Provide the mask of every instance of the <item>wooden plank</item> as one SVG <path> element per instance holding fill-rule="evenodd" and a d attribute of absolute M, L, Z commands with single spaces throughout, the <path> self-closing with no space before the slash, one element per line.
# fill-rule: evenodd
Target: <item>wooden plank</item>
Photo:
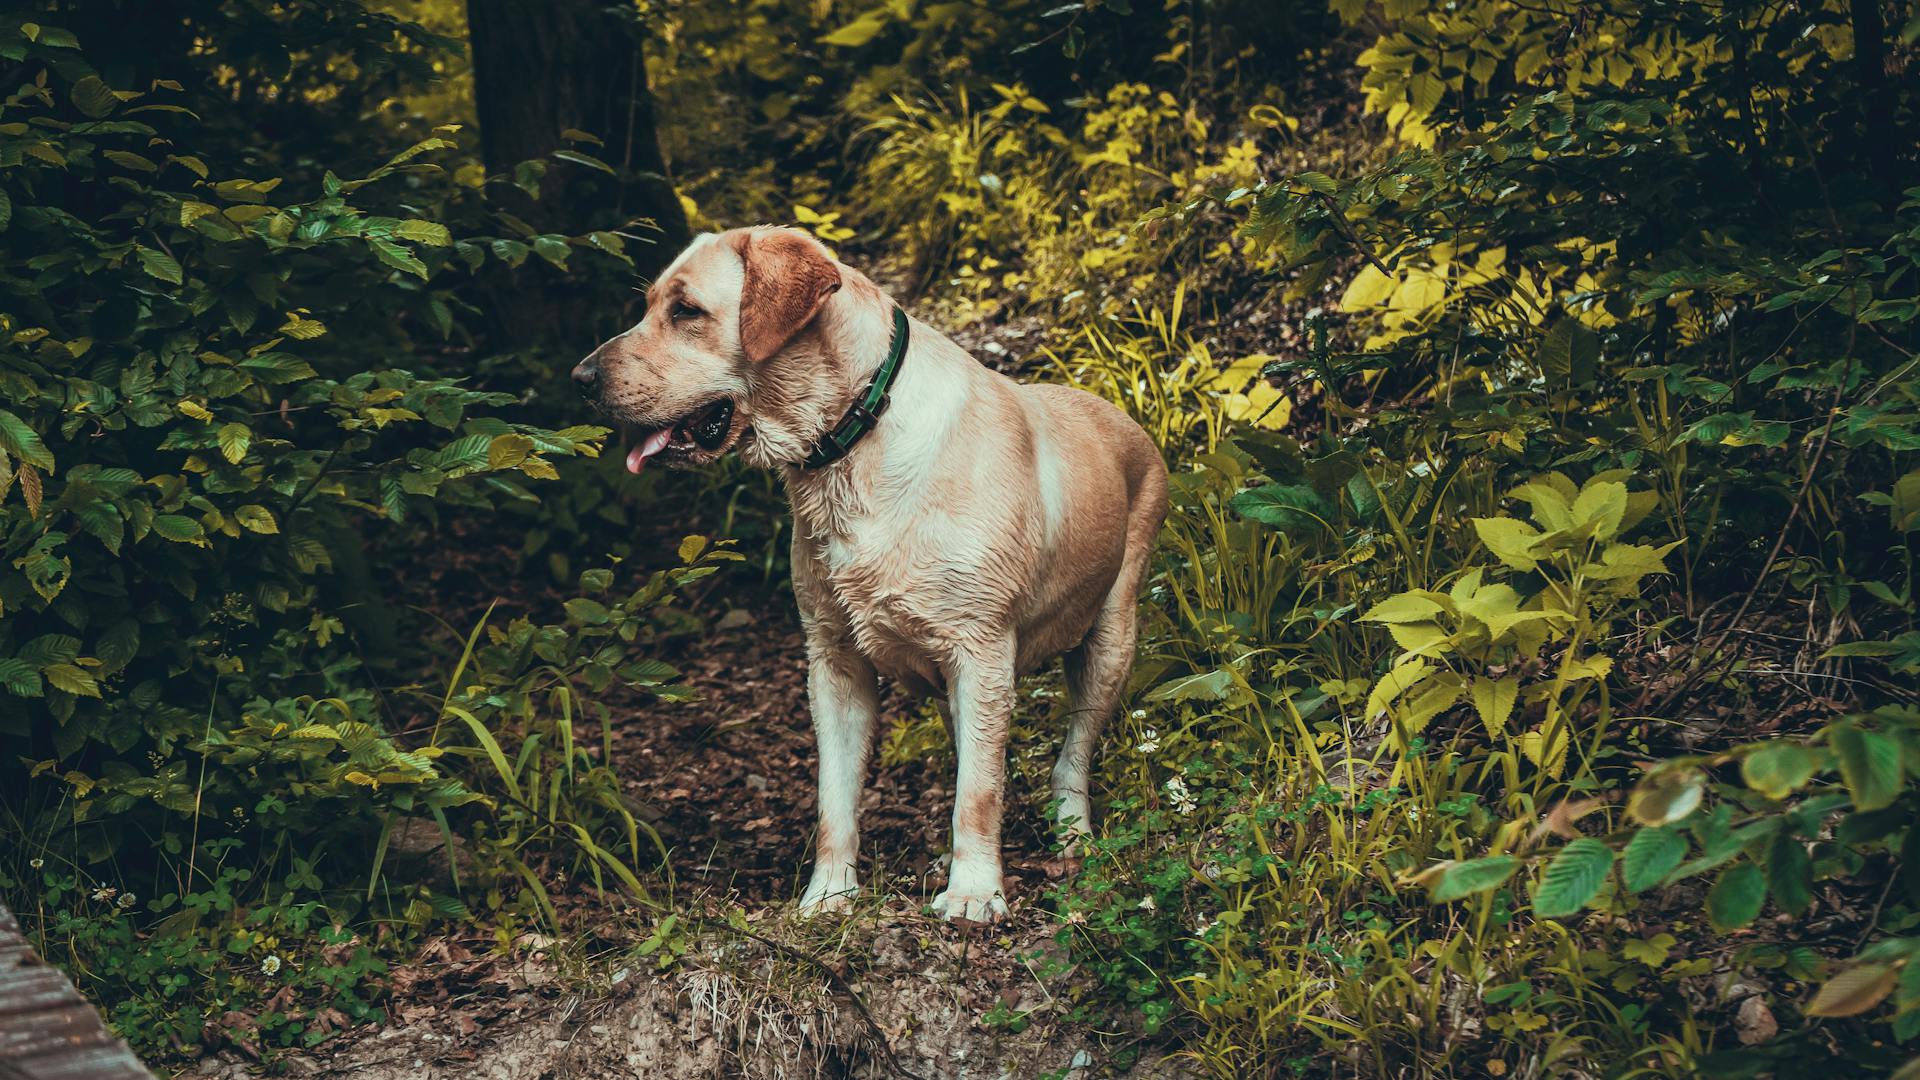
<path fill-rule="evenodd" d="M 92 1005 L 72 986 L 63 973 L 41 961 L 29 948 L 12 913 L 0 904 L 0 1080 L 151 1080 L 152 1074 L 141 1065 L 124 1043 L 109 1031 Z"/>

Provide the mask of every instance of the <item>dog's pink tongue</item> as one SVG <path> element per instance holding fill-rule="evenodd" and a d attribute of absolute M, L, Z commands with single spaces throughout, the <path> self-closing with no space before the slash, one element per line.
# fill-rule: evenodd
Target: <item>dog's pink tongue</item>
<path fill-rule="evenodd" d="M 647 459 L 661 451 L 671 439 L 671 429 L 663 429 L 650 434 L 641 442 L 630 450 L 626 460 L 626 465 L 630 473 L 636 474 L 640 473 Z"/>

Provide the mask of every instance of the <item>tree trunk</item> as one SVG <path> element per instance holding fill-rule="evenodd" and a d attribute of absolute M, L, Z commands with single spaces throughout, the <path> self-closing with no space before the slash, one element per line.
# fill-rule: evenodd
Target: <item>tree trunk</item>
<path fill-rule="evenodd" d="M 689 226 L 665 169 L 658 142 L 643 53 L 644 29 L 634 5 L 591 0 L 467 0 L 475 94 L 483 160 L 490 177 L 511 178 L 519 164 L 571 147 L 600 159 L 616 170 L 611 176 L 585 164 L 549 161 L 537 201 L 506 182 L 489 184 L 489 196 L 539 230 L 574 234 L 611 227 L 653 241 L 626 246 L 641 276 L 654 276 L 686 243 Z M 561 134 L 571 128 L 604 139 L 604 146 L 576 145 Z"/>

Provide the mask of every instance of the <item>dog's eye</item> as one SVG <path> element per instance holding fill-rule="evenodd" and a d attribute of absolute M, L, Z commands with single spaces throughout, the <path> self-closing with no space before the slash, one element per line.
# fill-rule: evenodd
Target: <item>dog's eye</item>
<path fill-rule="evenodd" d="M 674 321 L 679 322 L 696 318 L 704 314 L 703 310 L 685 301 L 677 301 L 671 310 L 670 315 Z"/>

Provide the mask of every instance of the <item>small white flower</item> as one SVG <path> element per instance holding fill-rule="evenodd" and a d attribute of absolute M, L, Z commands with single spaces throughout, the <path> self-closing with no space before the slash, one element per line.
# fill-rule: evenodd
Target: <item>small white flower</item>
<path fill-rule="evenodd" d="M 1148 713 L 1143 709 L 1137 709 L 1132 711 L 1130 715 L 1131 719 L 1138 721 L 1146 719 Z"/>
<path fill-rule="evenodd" d="M 1138 909 L 1150 912 L 1157 911 L 1157 905 L 1152 895 L 1147 895 L 1140 900 L 1136 906 Z"/>
<path fill-rule="evenodd" d="M 1189 814 L 1195 809 L 1197 804 L 1181 777 L 1175 776 L 1167 781 L 1164 787 L 1176 811 L 1182 814 Z"/>
<path fill-rule="evenodd" d="M 92 894 L 92 899 L 97 902 L 107 902 L 112 900 L 117 893 L 117 889 L 110 887 L 102 887 L 95 890 Z"/>
<path fill-rule="evenodd" d="M 37 870 L 43 868 L 45 864 L 44 859 L 37 857 L 29 861 L 30 868 Z"/>
<path fill-rule="evenodd" d="M 261 970 L 264 975 L 271 976 L 277 974 L 282 965 L 281 958 L 274 954 L 270 954 L 261 962 Z"/>
<path fill-rule="evenodd" d="M 1201 867 L 1201 875 L 1210 880 L 1218 881 L 1222 873 L 1221 867 L 1217 862 L 1209 860 Z"/>
<path fill-rule="evenodd" d="M 1210 917 L 1206 917 L 1200 921 L 1195 925 L 1194 932 L 1195 936 L 1200 937 L 1205 937 L 1205 935 L 1218 925 L 1217 919 Z"/>
<path fill-rule="evenodd" d="M 116 906 L 120 908 L 125 909 L 132 907 L 136 903 L 136 898 L 135 894 L 129 893 L 121 895 L 116 902 Z"/>
<path fill-rule="evenodd" d="M 1144 731 L 1144 737 L 1137 746 L 1138 751 L 1145 754 L 1151 754 L 1156 752 L 1161 748 L 1157 731 L 1151 727 Z"/>

